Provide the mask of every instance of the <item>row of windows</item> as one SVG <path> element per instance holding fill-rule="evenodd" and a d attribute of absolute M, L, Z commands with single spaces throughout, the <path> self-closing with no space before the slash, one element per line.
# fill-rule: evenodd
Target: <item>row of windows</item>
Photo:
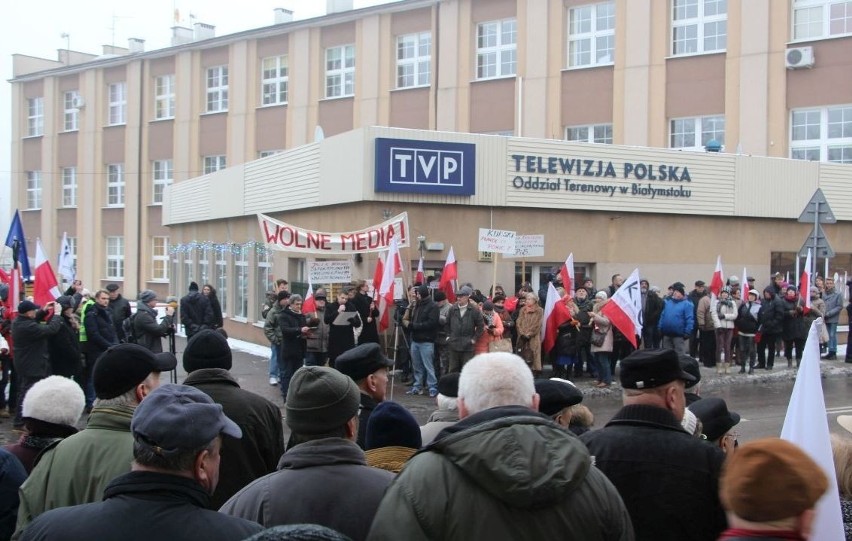
<path fill-rule="evenodd" d="M 151 238 L 151 255 L 150 280 L 160 282 L 169 280 L 169 236 L 156 236 Z M 108 236 L 104 239 L 107 252 L 105 275 L 107 279 L 124 279 L 125 241 L 123 236 Z M 71 256 L 75 267 L 77 260 L 77 237 L 69 236 L 67 239 Z"/>

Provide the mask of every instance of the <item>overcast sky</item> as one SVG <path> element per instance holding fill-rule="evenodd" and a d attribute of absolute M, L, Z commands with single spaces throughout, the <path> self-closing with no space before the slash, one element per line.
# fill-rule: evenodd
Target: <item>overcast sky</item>
<path fill-rule="evenodd" d="M 168 47 L 177 12 L 183 26 L 190 26 L 190 13 L 195 17 L 194 21 L 216 25 L 216 35 L 220 36 L 244 30 L 271 25 L 274 21 L 273 9 L 279 7 L 293 10 L 295 19 L 304 19 L 325 15 L 326 0 L 250 0 L 242 2 L 219 0 L 148 0 L 133 2 L 110 0 L 7 0 L 0 9 L 0 70 L 3 80 L 0 84 L 0 231 L 3 236 L 8 229 L 10 213 L 9 186 L 11 176 L 10 141 L 11 91 L 7 81 L 12 77 L 12 54 L 22 54 L 56 60 L 57 50 L 66 48 L 101 55 L 103 44 L 127 47 L 129 37 L 144 38 L 146 51 Z M 354 0 L 354 9 L 385 3 L 394 0 Z"/>

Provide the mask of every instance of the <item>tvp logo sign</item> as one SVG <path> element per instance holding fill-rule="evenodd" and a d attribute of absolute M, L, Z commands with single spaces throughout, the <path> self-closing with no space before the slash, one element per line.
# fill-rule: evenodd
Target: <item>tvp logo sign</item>
<path fill-rule="evenodd" d="M 475 169 L 476 149 L 475 144 L 380 138 L 375 139 L 375 191 L 380 192 L 395 192 L 467 196 L 475 194 Z"/>

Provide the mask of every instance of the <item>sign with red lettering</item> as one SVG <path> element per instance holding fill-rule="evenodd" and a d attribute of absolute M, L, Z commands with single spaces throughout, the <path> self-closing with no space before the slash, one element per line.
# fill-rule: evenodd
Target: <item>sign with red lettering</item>
<path fill-rule="evenodd" d="M 262 214 L 257 215 L 262 237 L 269 249 L 299 253 L 324 254 L 346 254 L 380 252 L 388 249 L 392 237 L 396 236 L 399 248 L 409 247 L 409 233 L 407 213 L 404 212 L 386 221 L 361 230 L 348 232 L 317 232 L 279 221 Z"/>

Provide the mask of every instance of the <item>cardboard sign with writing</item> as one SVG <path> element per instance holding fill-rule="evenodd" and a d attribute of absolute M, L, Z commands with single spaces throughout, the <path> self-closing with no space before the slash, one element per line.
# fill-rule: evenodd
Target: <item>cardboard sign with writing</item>
<path fill-rule="evenodd" d="M 309 273 L 311 282 L 317 284 L 347 283 L 352 281 L 352 264 L 351 260 L 342 260 L 338 261 L 315 261 L 309 263 Z"/>
<path fill-rule="evenodd" d="M 510 258 L 538 257 L 544 255 L 544 237 L 543 233 L 538 235 L 520 235 L 516 236 L 515 250 L 514 254 L 504 256 Z"/>
<path fill-rule="evenodd" d="M 498 230 L 494 229 L 480 228 L 479 231 L 478 250 L 485 252 L 493 252 L 510 255 L 515 253 L 515 245 L 516 233 L 512 231 Z"/>

